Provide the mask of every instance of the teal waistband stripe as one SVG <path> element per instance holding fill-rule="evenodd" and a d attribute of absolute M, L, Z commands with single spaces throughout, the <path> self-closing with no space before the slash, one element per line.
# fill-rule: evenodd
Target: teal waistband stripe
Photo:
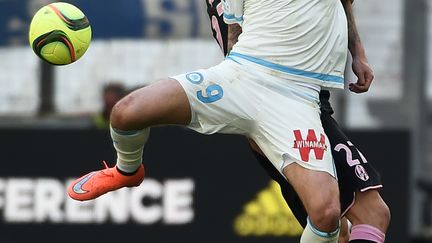
<path fill-rule="evenodd" d="M 306 71 L 289 67 L 274 63 L 261 59 L 242 54 L 234 52 L 231 52 L 228 57 L 233 56 L 231 57 L 236 57 L 241 58 L 260 65 L 264 66 L 268 68 L 287 73 L 306 77 L 311 78 L 317 79 L 322 81 L 335 83 L 342 84 L 344 83 L 344 79 L 342 77 L 331 75 L 325 74 Z"/>

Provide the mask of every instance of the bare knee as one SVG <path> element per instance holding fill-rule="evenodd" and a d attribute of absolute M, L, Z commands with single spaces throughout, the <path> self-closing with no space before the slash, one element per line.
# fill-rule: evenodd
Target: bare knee
<path fill-rule="evenodd" d="M 371 191 L 356 193 L 356 200 L 354 206 L 348 211 L 346 215 L 353 224 L 353 225 L 364 224 L 370 225 L 375 227 L 379 229 L 385 233 L 387 229 L 390 222 L 391 216 L 390 209 L 384 201 L 376 190 Z"/>
<path fill-rule="evenodd" d="M 132 122 L 132 116 L 131 111 L 130 113 L 131 108 L 130 106 L 134 104 L 134 99 L 132 95 L 128 95 L 121 100 L 113 107 L 110 118 L 111 127 L 123 130 L 131 130 Z"/>
<path fill-rule="evenodd" d="M 381 201 L 376 208 L 376 209 L 375 213 L 380 220 L 378 220 L 378 226 L 387 229 L 390 221 L 391 219 L 391 213 L 389 208 L 387 204 L 383 201 Z"/>
<path fill-rule="evenodd" d="M 164 79 L 135 91 L 118 102 L 114 107 L 111 116 L 111 123 L 112 127 L 123 130 L 137 130 L 156 125 L 173 124 L 186 125 L 190 123 L 192 115 L 190 104 L 186 92 L 178 81 L 173 79 Z"/>
<path fill-rule="evenodd" d="M 318 199 L 317 203 L 311 204 L 308 212 L 309 218 L 311 222 L 315 227 L 321 231 L 328 232 L 334 231 L 338 227 L 339 223 L 340 213 L 341 215 L 340 206 L 338 200 L 331 200 L 333 199 L 324 200 Z"/>
<path fill-rule="evenodd" d="M 377 202 L 374 209 L 372 211 L 374 215 L 373 216 L 374 221 L 371 225 L 378 228 L 383 232 L 386 232 L 390 222 L 391 218 L 391 213 L 389 208 L 387 204 L 381 199 L 381 200 Z"/>

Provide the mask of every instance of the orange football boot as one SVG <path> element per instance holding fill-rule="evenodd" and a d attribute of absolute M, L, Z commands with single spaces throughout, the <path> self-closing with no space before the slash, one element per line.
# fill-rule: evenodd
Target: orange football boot
<path fill-rule="evenodd" d="M 108 192 L 113 191 L 119 189 L 123 187 L 134 187 L 139 186 L 142 182 L 144 178 L 144 166 L 141 164 L 137 171 L 132 175 L 124 175 L 119 172 L 115 166 L 110 169 L 104 160 L 105 169 L 100 170 L 91 172 L 77 179 L 71 183 L 68 189 L 68 195 L 73 199 L 81 201 L 91 200 L 96 198 Z"/>

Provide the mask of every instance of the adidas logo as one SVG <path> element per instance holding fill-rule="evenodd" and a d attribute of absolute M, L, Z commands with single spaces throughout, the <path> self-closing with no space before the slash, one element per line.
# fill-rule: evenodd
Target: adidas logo
<path fill-rule="evenodd" d="M 247 236 L 261 237 L 272 236 L 278 237 L 285 236 L 296 237 L 302 235 L 303 229 L 294 216 L 280 192 L 280 187 L 275 181 L 271 181 L 269 185 L 257 194 L 256 198 L 249 202 L 245 205 L 241 214 L 234 219 L 234 230 L 238 235 L 246 237 Z"/>

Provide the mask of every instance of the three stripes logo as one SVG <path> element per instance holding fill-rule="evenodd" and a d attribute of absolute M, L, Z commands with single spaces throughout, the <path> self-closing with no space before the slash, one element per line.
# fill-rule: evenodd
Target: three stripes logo
<path fill-rule="evenodd" d="M 299 237 L 302 233 L 303 229 L 294 216 L 291 210 L 287 205 L 280 192 L 280 187 L 275 181 L 271 181 L 269 185 L 257 194 L 256 198 L 249 202 L 244 206 L 241 214 L 234 219 L 234 230 L 237 235 L 244 237 L 266 237 L 270 236 L 275 237 Z"/>
<path fill-rule="evenodd" d="M 324 134 L 320 133 L 320 140 L 318 141 L 315 131 L 313 129 L 309 129 L 305 140 L 302 135 L 300 130 L 293 130 L 295 138 L 293 149 L 294 148 L 298 149 L 302 160 L 305 162 L 309 162 L 310 152 L 312 150 L 314 151 L 315 157 L 318 160 L 322 160 L 324 155 L 324 151 L 326 151 L 327 147 Z"/>

